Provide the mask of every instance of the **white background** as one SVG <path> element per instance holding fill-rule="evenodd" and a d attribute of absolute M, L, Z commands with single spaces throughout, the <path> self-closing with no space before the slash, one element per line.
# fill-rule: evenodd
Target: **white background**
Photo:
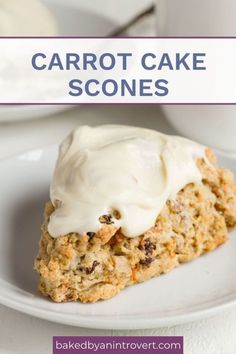
<path fill-rule="evenodd" d="M 0 39 L 0 103 L 166 103 L 236 103 L 236 87 L 235 83 L 236 71 L 236 39 L 136 39 L 132 38 L 102 39 L 81 39 Z M 123 98 L 119 89 L 116 95 L 109 97 L 102 93 L 101 84 L 105 79 L 111 79 L 117 82 L 120 89 L 121 78 L 130 82 L 134 78 L 137 83 L 137 96 L 131 96 L 127 93 Z M 99 63 L 95 63 L 97 70 L 92 69 L 82 70 L 83 61 L 82 57 L 83 53 L 95 53 L 99 59 L 102 54 L 109 52 L 116 58 L 116 64 L 113 70 L 102 70 Z M 87 95 L 84 90 L 82 96 L 74 97 L 69 94 L 69 82 L 73 79 L 79 79 L 84 83 L 91 79 L 99 80 L 100 85 L 93 86 L 92 91 L 99 90 L 100 94 L 92 97 Z M 159 64 L 163 53 L 169 53 L 174 70 L 169 70 L 167 66 L 162 70 L 145 70 L 141 64 L 141 59 L 145 53 L 154 53 L 158 59 L 147 59 L 148 65 Z M 65 71 L 54 68 L 50 70 L 35 70 L 30 63 L 32 58 L 37 52 L 46 54 L 46 59 L 38 58 L 36 62 L 38 66 L 45 65 L 49 66 L 53 53 L 59 53 Z M 66 53 L 76 53 L 80 55 L 79 70 L 73 69 L 66 71 Z M 162 97 L 153 94 L 156 90 L 154 83 L 161 78 L 168 81 L 169 94 Z M 205 66 L 207 70 L 193 70 L 193 53 L 207 53 L 203 64 L 198 65 Z M 139 96 L 139 79 L 152 80 L 151 88 L 144 91 L 152 94 L 152 96 Z M 182 64 L 181 70 L 175 70 L 176 62 L 176 53 L 180 53 L 180 57 L 190 53 L 186 61 L 191 70 L 186 70 Z M 122 63 L 116 53 L 132 53 L 132 57 L 128 58 L 128 66 L 127 71 L 122 70 Z"/>

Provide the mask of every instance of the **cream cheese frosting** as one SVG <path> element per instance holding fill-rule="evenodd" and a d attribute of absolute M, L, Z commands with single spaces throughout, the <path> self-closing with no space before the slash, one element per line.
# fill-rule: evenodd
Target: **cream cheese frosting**
<path fill-rule="evenodd" d="M 57 34 L 56 24 L 54 19 L 52 15 L 49 11 L 40 1 L 36 0 L 0 0 L 0 36 L 5 36 L 53 36 Z"/>
<path fill-rule="evenodd" d="M 196 164 L 196 158 L 201 157 L 205 158 L 203 146 L 183 138 L 165 135 L 154 130 L 128 126 L 110 125 L 105 125 L 96 127 L 82 126 L 72 132 L 61 145 L 50 190 L 51 201 L 56 208 L 49 220 L 48 229 L 53 238 L 73 232 L 80 234 L 91 232 L 97 232 L 101 227 L 101 216 L 109 216 L 109 220 L 128 237 L 134 237 L 142 234 L 155 225 L 155 221 L 168 199 L 174 199 L 177 193 L 189 183 L 200 182 L 202 178 L 201 174 Z"/>

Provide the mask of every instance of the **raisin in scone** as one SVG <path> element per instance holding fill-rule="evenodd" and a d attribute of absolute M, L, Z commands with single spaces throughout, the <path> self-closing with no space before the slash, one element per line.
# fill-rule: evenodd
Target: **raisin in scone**
<path fill-rule="evenodd" d="M 168 272 L 180 264 L 194 259 L 202 254 L 213 250 L 228 240 L 228 230 L 236 226 L 236 185 L 230 171 L 217 167 L 215 155 L 211 150 L 182 138 L 166 136 L 155 131 L 139 128 L 119 126 L 102 126 L 97 128 L 80 127 L 64 141 L 61 147 L 50 191 L 51 201 L 45 206 L 45 216 L 39 248 L 39 253 L 35 261 L 35 267 L 40 276 L 39 290 L 56 302 L 78 301 L 91 302 L 112 297 L 125 287 Z"/>

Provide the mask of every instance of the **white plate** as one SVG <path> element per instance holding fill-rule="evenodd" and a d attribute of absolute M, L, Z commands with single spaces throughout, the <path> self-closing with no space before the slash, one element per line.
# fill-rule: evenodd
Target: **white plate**
<path fill-rule="evenodd" d="M 120 329 L 132 329 L 157 327 L 177 324 L 202 318 L 213 314 L 236 303 L 236 283 L 235 279 L 236 259 L 235 255 L 236 243 L 236 232 L 231 233 L 229 242 L 215 251 L 200 258 L 193 262 L 181 266 L 167 275 L 161 276 L 141 284 L 130 287 L 124 290 L 117 296 L 110 300 L 91 304 L 72 303 L 66 304 L 56 304 L 41 296 L 36 289 L 37 275 L 33 270 L 33 263 L 37 250 L 44 203 L 48 198 L 48 190 L 53 168 L 57 154 L 57 146 L 51 146 L 23 154 L 0 162 L 0 193 L 1 197 L 0 216 L 0 302 L 15 309 L 38 317 L 57 322 L 73 325 L 93 328 Z M 236 160 L 222 156 L 220 156 L 220 164 L 230 167 L 236 174 Z"/>

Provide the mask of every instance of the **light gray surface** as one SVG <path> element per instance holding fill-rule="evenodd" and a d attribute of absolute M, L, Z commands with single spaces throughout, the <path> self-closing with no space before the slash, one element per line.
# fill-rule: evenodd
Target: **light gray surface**
<path fill-rule="evenodd" d="M 185 354 L 235 354 L 236 350 L 236 338 L 235 334 L 236 322 L 236 309 L 224 313 L 218 316 L 202 321 L 187 324 L 183 326 L 178 326 L 160 329 L 132 331 L 111 331 L 91 330 L 60 325 L 40 320 L 0 306 L 0 315 L 1 321 L 0 332 L 0 354 L 52 354 L 52 336 L 56 335 L 67 336 L 81 336 L 85 335 L 90 336 L 99 335 L 141 335 L 168 336 L 175 335 L 184 336 L 185 350 Z"/>

